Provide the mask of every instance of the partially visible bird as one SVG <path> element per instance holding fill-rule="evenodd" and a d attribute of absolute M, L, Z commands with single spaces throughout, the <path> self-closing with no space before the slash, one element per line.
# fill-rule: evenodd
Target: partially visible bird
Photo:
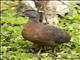
<path fill-rule="evenodd" d="M 70 41 L 71 37 L 67 32 L 59 28 L 52 26 L 46 25 L 40 22 L 39 19 L 40 21 L 40 16 L 38 12 L 33 10 L 29 10 L 23 13 L 24 15 L 29 17 L 29 20 L 25 25 L 22 31 L 22 34 L 23 38 L 28 40 L 34 43 L 46 46 L 55 46 L 62 43 L 66 43 Z"/>

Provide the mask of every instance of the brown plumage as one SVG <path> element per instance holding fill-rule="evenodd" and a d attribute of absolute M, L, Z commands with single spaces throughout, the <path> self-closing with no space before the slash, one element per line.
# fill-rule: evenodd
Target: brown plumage
<path fill-rule="evenodd" d="M 28 11 L 24 12 L 24 16 L 25 15 L 29 17 L 29 20 L 24 27 L 23 32 L 22 30 L 22 35 L 24 39 L 26 39 L 34 43 L 40 44 L 41 45 L 54 46 L 62 43 L 66 43 L 69 42 L 71 37 L 70 36 L 68 33 L 61 29 L 56 27 L 45 25 L 44 24 L 39 22 L 40 16 L 38 12 L 34 11 Z"/>

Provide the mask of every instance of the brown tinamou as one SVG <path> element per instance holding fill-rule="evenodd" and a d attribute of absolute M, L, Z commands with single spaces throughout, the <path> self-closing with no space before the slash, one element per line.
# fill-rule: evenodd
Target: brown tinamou
<path fill-rule="evenodd" d="M 29 17 L 29 20 L 25 25 L 22 31 L 22 34 L 23 38 L 28 40 L 34 43 L 47 46 L 55 46 L 62 43 L 66 43 L 70 41 L 71 37 L 67 32 L 59 28 L 52 26 L 46 25 L 40 22 L 39 19 L 40 21 L 40 16 L 38 12 L 36 11 L 31 10 L 29 11 L 29 10 L 23 13 L 24 15 Z"/>

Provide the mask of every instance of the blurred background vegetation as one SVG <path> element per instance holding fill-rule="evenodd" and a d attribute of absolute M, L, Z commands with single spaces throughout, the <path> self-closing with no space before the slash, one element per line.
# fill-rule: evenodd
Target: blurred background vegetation
<path fill-rule="evenodd" d="M 36 54 L 35 54 L 31 52 L 30 51 L 31 48 L 39 48 L 35 46 L 34 47 L 33 43 L 30 42 L 23 39 L 22 35 L 21 37 L 21 32 L 23 28 L 23 26 L 28 20 L 28 18 L 27 17 L 23 17 L 18 14 L 17 13 L 16 8 L 19 2 L 18 0 L 14 1 L 9 1 L 5 0 L 7 1 L 0 1 L 1 3 L 0 9 L 1 23 L 0 21 L 1 30 L 0 34 L 1 38 L 0 43 L 1 41 L 0 45 L 1 49 L 0 54 L 1 55 L 0 60 L 39 60 Z M 80 60 L 80 4 L 75 4 L 73 3 L 69 5 L 69 7 L 71 11 L 68 15 L 63 18 L 65 19 L 62 19 L 58 25 L 61 28 L 65 30 L 70 33 L 71 37 L 72 37 L 70 42 L 65 44 L 60 45 L 57 52 L 57 57 L 56 57 L 49 55 L 49 53 L 44 52 L 40 54 L 42 55 L 41 60 L 56 60 L 54 59 L 59 60 Z"/>

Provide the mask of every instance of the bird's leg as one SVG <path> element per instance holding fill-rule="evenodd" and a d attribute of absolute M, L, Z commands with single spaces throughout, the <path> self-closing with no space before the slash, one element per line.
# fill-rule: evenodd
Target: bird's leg
<path fill-rule="evenodd" d="M 42 47 L 41 45 L 40 49 L 37 54 L 38 60 L 41 60 L 42 55 L 41 57 L 41 55 Z"/>
<path fill-rule="evenodd" d="M 41 47 L 37 54 L 39 56 L 42 50 L 42 47 Z"/>
<path fill-rule="evenodd" d="M 49 52 L 49 56 L 50 56 L 56 59 L 57 56 L 56 47 L 54 47 L 53 46 L 52 51 Z"/>
<path fill-rule="evenodd" d="M 57 51 L 56 53 L 57 49 L 55 46 L 53 52 L 54 56 L 57 56 Z"/>

